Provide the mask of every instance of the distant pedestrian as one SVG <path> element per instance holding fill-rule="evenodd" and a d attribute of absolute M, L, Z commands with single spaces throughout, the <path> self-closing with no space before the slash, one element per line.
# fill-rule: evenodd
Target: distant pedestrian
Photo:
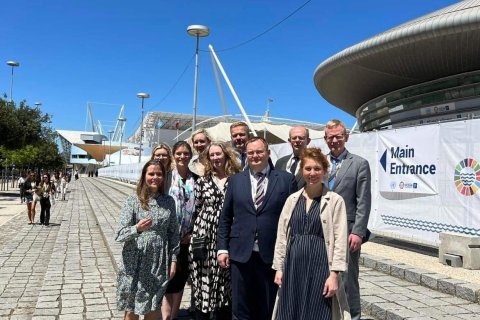
<path fill-rule="evenodd" d="M 25 195 L 24 188 L 25 178 L 23 172 L 18 179 L 18 184 L 20 196 L 21 202 L 22 204 L 25 200 Z"/>
<path fill-rule="evenodd" d="M 62 200 L 66 200 L 66 194 L 68 183 L 68 176 L 64 175 L 62 175 L 60 181 L 61 198 Z"/>
<path fill-rule="evenodd" d="M 49 226 L 50 216 L 50 212 L 51 206 L 50 197 L 54 194 L 55 188 L 54 184 L 50 180 L 50 176 L 46 173 L 45 173 L 42 180 L 38 186 L 40 201 L 41 210 L 40 217 L 40 224 L 42 225 Z"/>
<path fill-rule="evenodd" d="M 26 201 L 27 207 L 27 211 L 29 223 L 30 225 L 34 224 L 35 220 L 35 205 L 34 196 L 36 188 L 35 178 L 35 174 L 32 172 L 28 174 L 28 175 L 23 187 L 25 194 Z"/>
<path fill-rule="evenodd" d="M 75 175 L 74 173 L 75 180 L 78 180 L 79 176 L 79 174 L 78 170 L 75 170 Z"/>
<path fill-rule="evenodd" d="M 135 194 L 128 197 L 120 213 L 119 225 L 116 234 L 116 241 L 123 242 L 122 258 L 119 263 L 117 281 L 117 305 L 118 309 L 125 312 L 124 319 L 139 319 L 139 315 L 145 315 L 144 319 L 160 319 L 162 301 L 168 282 L 175 275 L 179 240 L 179 228 L 175 210 L 175 202 L 172 197 L 165 194 L 163 188 L 163 181 L 165 173 L 165 167 L 157 160 L 150 160 L 144 166 Z"/>

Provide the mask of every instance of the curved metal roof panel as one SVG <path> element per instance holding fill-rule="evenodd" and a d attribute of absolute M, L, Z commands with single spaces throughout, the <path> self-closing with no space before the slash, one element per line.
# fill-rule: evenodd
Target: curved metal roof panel
<path fill-rule="evenodd" d="M 321 95 L 332 104 L 353 115 L 360 106 L 372 99 L 379 96 L 405 87 L 456 74 L 480 69 L 480 0 L 465 0 L 408 22 L 377 35 L 344 50 L 327 59 L 316 68 L 314 75 L 314 84 Z"/>

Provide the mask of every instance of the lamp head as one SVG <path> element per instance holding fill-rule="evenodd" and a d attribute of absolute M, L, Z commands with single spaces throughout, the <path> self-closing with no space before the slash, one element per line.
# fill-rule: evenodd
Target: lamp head
<path fill-rule="evenodd" d="M 139 98 L 146 99 L 150 97 L 151 96 L 147 93 L 141 92 L 142 93 L 137 93 L 137 97 Z"/>
<path fill-rule="evenodd" d="M 12 67 L 18 67 L 20 65 L 19 62 L 13 61 L 9 61 L 5 62 L 8 63 L 6 64 Z"/>
<path fill-rule="evenodd" d="M 209 35 L 209 28 L 205 26 L 201 25 L 189 25 L 187 29 L 187 33 L 192 36 L 197 37 L 205 37 Z"/>

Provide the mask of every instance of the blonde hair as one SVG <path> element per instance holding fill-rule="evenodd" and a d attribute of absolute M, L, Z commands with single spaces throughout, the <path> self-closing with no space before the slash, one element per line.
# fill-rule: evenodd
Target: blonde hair
<path fill-rule="evenodd" d="M 202 128 L 197 130 L 192 133 L 190 139 L 190 143 L 193 148 L 195 151 L 196 153 L 196 150 L 194 146 L 194 137 L 199 134 L 203 134 L 208 141 L 208 143 L 211 143 L 212 140 L 210 136 L 206 130 L 207 129 Z"/>
<path fill-rule="evenodd" d="M 332 129 L 339 126 L 343 128 L 344 129 L 344 133 L 347 134 L 347 130 L 345 125 L 342 121 L 335 119 L 333 119 L 327 122 L 326 126 L 327 129 Z"/>
<path fill-rule="evenodd" d="M 172 170 L 173 169 L 172 164 L 173 160 L 172 159 L 172 152 L 170 148 L 167 144 L 163 143 L 161 143 L 155 147 L 152 151 L 151 157 L 150 160 L 154 160 L 156 150 L 165 149 L 167 152 L 169 161 L 165 169 L 167 172 Z"/>
<path fill-rule="evenodd" d="M 204 161 L 205 170 L 204 176 L 207 176 L 214 171 L 212 163 L 209 156 L 209 151 L 212 146 L 217 146 L 221 148 L 225 156 L 225 172 L 227 176 L 230 176 L 241 171 L 241 167 L 237 157 L 237 154 L 230 145 L 222 142 L 212 142 L 205 150 L 205 163 Z"/>

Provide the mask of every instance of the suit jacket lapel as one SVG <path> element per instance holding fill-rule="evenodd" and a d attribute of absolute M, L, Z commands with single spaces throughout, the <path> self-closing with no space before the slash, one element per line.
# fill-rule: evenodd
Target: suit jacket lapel
<path fill-rule="evenodd" d="M 341 181 L 344 176 L 353 162 L 351 154 L 348 153 L 348 150 L 345 158 L 342 162 L 341 166 L 336 175 L 334 184 L 333 189 L 335 189 Z"/>
<path fill-rule="evenodd" d="M 252 186 L 250 178 L 250 173 L 249 169 L 247 169 L 240 173 L 242 174 L 245 181 L 246 186 L 246 190 L 248 190 L 248 192 L 244 193 L 247 197 L 247 203 L 251 210 L 247 210 L 251 213 L 256 214 L 257 211 L 256 211 L 254 202 L 253 202 L 251 190 L 252 190 Z"/>
<path fill-rule="evenodd" d="M 274 188 L 277 181 L 277 173 L 275 172 L 276 170 L 271 169 L 268 178 L 268 183 L 265 198 L 262 203 L 262 204 L 257 210 L 257 214 L 260 214 L 263 209 L 268 201 L 270 197 L 273 193 Z"/>

